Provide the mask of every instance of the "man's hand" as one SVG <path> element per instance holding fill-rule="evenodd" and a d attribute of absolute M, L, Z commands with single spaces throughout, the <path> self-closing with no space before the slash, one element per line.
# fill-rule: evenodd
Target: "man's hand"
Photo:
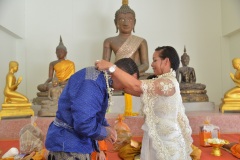
<path fill-rule="evenodd" d="M 106 128 L 108 135 L 106 138 L 106 140 L 107 140 L 111 143 L 115 143 L 117 139 L 117 134 L 115 130 L 116 129 L 114 129 L 111 127 L 106 127 Z"/>
<path fill-rule="evenodd" d="M 96 158 L 96 160 L 106 160 L 106 156 L 104 152 L 105 151 L 100 151 L 100 153 L 97 153 Z"/>
<path fill-rule="evenodd" d="M 114 65 L 114 64 L 105 60 L 96 60 L 95 63 L 96 70 L 97 69 L 100 71 L 104 71 L 110 69 L 108 68 Z"/>

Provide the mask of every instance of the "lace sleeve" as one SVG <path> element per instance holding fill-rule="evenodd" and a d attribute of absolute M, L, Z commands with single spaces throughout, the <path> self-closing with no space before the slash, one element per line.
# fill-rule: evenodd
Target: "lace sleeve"
<path fill-rule="evenodd" d="M 160 79 L 156 79 L 153 83 L 155 90 L 155 94 L 162 96 L 170 96 L 174 94 L 175 92 L 175 87 L 173 83 L 170 79 L 166 78 L 158 78 Z"/>

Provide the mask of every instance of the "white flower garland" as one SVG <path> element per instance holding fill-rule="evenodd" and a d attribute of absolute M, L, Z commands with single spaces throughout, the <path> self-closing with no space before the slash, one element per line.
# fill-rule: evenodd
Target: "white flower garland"
<path fill-rule="evenodd" d="M 110 77 L 107 72 L 108 71 L 102 71 L 104 72 L 104 76 L 106 81 L 108 96 L 109 96 L 108 99 L 108 107 L 107 112 L 109 112 L 109 110 L 113 104 L 112 99 L 113 91 L 114 89 L 113 88 L 109 86 L 109 81 Z"/>
<path fill-rule="evenodd" d="M 173 76 L 176 77 L 176 72 L 171 68 L 169 72 L 168 73 L 160 74 L 162 75 L 157 75 L 157 79 L 158 78 L 169 76 Z"/>

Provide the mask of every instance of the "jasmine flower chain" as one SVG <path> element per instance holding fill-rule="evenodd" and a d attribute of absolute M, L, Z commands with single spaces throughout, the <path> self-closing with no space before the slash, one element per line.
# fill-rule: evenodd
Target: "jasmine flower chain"
<path fill-rule="evenodd" d="M 107 112 L 109 112 L 109 110 L 112 106 L 113 105 L 112 98 L 114 88 L 113 90 L 113 88 L 109 86 L 109 81 L 110 77 L 108 73 L 106 72 L 108 71 L 102 71 L 104 72 L 104 76 L 106 81 L 108 96 L 108 107 Z"/>

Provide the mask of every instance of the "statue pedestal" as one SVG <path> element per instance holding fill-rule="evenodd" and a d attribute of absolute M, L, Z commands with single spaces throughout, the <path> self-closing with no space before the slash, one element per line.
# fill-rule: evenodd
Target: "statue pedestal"
<path fill-rule="evenodd" d="M 183 103 L 184 102 L 208 102 L 209 100 L 209 99 L 206 93 L 202 94 L 196 94 L 198 93 L 190 94 L 183 94 L 181 93 Z"/>
<path fill-rule="evenodd" d="M 46 97 L 38 97 L 34 98 L 32 103 L 35 105 L 42 105 L 42 101 L 50 99 L 47 97 L 49 96 L 44 96 Z"/>
<path fill-rule="evenodd" d="M 41 108 L 38 112 L 38 116 L 43 117 L 55 117 L 56 115 L 57 107 L 53 108 L 55 107 L 53 107 L 48 109 Z"/>
<path fill-rule="evenodd" d="M 223 104 L 221 106 L 221 112 L 224 113 L 224 111 L 240 111 L 240 99 L 235 99 L 235 100 L 232 98 L 228 99 L 230 98 L 224 98 L 223 100 Z"/>
<path fill-rule="evenodd" d="M 0 119 L 2 118 L 11 117 L 15 117 L 30 116 L 34 116 L 34 112 L 31 108 L 32 104 L 31 103 L 28 103 L 24 104 L 2 104 L 2 110 L 0 112 Z"/>

